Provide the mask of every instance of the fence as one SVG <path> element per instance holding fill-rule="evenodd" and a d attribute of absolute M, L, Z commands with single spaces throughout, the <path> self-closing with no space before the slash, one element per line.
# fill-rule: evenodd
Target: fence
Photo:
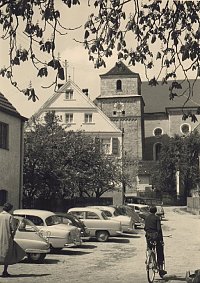
<path fill-rule="evenodd" d="M 200 197 L 187 197 L 187 211 L 191 212 L 195 214 L 200 214 Z"/>

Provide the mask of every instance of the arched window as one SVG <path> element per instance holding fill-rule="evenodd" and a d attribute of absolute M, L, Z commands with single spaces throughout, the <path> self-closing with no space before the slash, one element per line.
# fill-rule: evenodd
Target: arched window
<path fill-rule="evenodd" d="M 7 191 L 2 189 L 1 191 L 0 189 L 0 206 L 1 206 L 5 205 L 3 204 L 7 202 L 7 196 L 8 192 Z"/>
<path fill-rule="evenodd" d="M 154 160 L 157 161 L 160 159 L 160 154 L 162 146 L 162 144 L 161 143 L 158 143 L 154 144 L 154 155 L 153 153 L 154 157 Z"/>
<path fill-rule="evenodd" d="M 121 80 L 117 80 L 116 85 L 116 89 L 117 91 L 121 91 L 122 89 L 122 84 Z"/>

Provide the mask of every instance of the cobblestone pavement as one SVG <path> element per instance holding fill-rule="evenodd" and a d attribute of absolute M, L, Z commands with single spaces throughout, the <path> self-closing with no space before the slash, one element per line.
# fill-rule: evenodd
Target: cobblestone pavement
<path fill-rule="evenodd" d="M 63 283 L 61 282 L 78 283 L 143 283 L 147 282 L 145 268 L 145 246 L 144 231 L 141 229 L 137 229 L 136 234 L 119 238 L 112 238 L 106 243 L 101 243 L 94 241 L 85 242 L 80 248 L 63 249 L 60 253 L 54 254 L 48 254 L 45 260 L 44 264 L 30 264 L 25 260 L 20 263 L 9 267 L 9 271 L 13 276 L 10 278 L 0 278 L 0 283 L 5 282 L 18 283 L 30 283 L 34 282 L 47 283 Z M 155 282 L 163 282 L 176 283 L 185 282 L 185 275 L 187 270 L 194 270 L 200 268 L 199 256 L 200 244 L 200 216 L 189 214 L 183 208 L 173 207 L 165 207 L 166 220 L 162 220 L 164 235 L 172 234 L 172 238 L 165 237 L 166 268 L 169 274 L 162 280 L 157 276 Z"/>

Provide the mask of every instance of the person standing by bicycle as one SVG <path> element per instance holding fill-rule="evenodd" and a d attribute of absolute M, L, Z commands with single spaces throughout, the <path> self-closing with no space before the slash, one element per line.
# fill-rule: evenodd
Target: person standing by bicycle
<path fill-rule="evenodd" d="M 157 258 L 159 273 L 160 276 L 163 276 L 168 273 L 164 270 L 164 261 L 165 263 L 164 254 L 164 246 L 162 230 L 161 223 L 159 216 L 156 215 L 157 210 L 156 206 L 152 206 L 151 208 L 150 206 L 150 213 L 145 219 L 145 224 L 144 229 L 146 233 L 146 238 L 147 246 L 150 250 L 152 247 L 152 241 L 156 241 L 156 248 Z"/>

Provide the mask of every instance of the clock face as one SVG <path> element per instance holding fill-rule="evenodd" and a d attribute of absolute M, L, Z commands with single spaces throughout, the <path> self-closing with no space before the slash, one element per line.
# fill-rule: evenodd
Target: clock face
<path fill-rule="evenodd" d="M 124 104 L 120 102 L 114 104 L 114 108 L 115 108 L 117 112 L 120 112 L 124 110 Z"/>

